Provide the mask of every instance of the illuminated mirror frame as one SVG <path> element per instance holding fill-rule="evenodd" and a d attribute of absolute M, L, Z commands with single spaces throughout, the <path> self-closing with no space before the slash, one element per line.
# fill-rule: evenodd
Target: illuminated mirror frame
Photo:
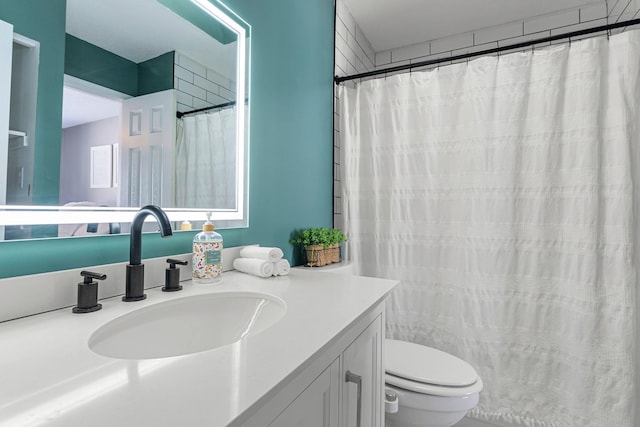
<path fill-rule="evenodd" d="M 211 220 L 215 221 L 218 228 L 248 227 L 248 189 L 244 189 L 248 178 L 249 163 L 248 158 L 248 128 L 245 124 L 245 118 L 249 116 L 248 109 L 243 108 L 248 90 L 247 71 L 249 66 L 247 32 L 252 27 L 227 7 L 222 5 L 226 9 L 226 13 L 208 0 L 190 0 L 209 15 L 220 22 L 237 36 L 236 105 L 237 156 L 236 161 L 236 209 L 195 209 L 163 208 L 170 220 L 176 222 L 187 220 L 192 221 L 205 221 L 207 212 L 211 212 Z M 73 207 L 26 205 L 0 206 L 0 227 L 14 225 L 32 225 L 59 224 L 131 222 L 134 214 L 139 208 L 113 207 Z M 234 15 L 233 19 L 228 15 Z"/>

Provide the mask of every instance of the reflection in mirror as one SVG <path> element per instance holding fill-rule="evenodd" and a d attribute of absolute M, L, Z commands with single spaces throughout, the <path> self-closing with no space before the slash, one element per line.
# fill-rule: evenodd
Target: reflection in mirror
<path fill-rule="evenodd" d="M 218 227 L 245 226 L 247 222 L 247 177 L 246 162 L 248 142 L 248 47 L 250 26 L 224 6 L 217 7 L 208 0 L 179 1 L 175 0 L 110 0 L 67 0 L 62 131 L 60 146 L 58 206 L 35 206 L 31 198 L 31 180 L 28 169 L 11 158 L 0 169 L 7 169 L 7 194 L 0 212 L 0 229 L 6 240 L 32 237 L 33 224 L 58 224 L 47 237 L 105 234 L 128 231 L 128 223 L 139 206 L 150 204 L 161 206 L 173 221 L 201 221 L 209 210 Z M 48 135 L 37 135 L 31 144 L 12 142 L 9 149 L 37 150 Z M 15 70 L 15 58 L 11 81 L 24 80 L 25 70 Z M 18 109 L 12 85 L 10 115 Z M 38 120 L 33 109 L 29 116 L 34 123 Z M 31 92 L 36 94 L 35 83 L 31 82 Z M 50 172 L 35 169 L 34 174 Z M 37 66 L 30 72 L 37 76 Z"/>

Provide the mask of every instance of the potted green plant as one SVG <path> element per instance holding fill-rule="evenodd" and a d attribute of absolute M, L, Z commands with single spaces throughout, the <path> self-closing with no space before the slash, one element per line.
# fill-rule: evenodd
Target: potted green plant
<path fill-rule="evenodd" d="M 308 266 L 324 266 L 336 262 L 340 262 L 340 243 L 345 242 L 347 239 L 340 229 L 328 228 L 318 228 L 312 227 L 298 231 L 290 241 L 290 243 L 303 246 L 306 254 Z"/>

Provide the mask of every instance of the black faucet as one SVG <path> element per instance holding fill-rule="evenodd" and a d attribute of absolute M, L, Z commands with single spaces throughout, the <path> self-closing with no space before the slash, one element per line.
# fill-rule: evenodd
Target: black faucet
<path fill-rule="evenodd" d="M 160 233 L 162 237 L 168 237 L 172 236 L 172 229 L 168 218 L 162 209 L 153 205 L 148 205 L 141 208 L 136 214 L 132 222 L 130 233 L 130 261 L 126 268 L 126 279 L 125 294 L 121 299 L 127 302 L 143 300 L 147 297 L 144 293 L 144 266 L 141 262 L 142 228 L 145 218 L 149 215 L 154 215 L 160 226 Z"/>

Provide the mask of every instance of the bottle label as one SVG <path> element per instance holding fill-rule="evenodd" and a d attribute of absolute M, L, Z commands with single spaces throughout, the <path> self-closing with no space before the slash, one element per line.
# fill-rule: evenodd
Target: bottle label
<path fill-rule="evenodd" d="M 222 242 L 199 242 L 194 243 L 193 264 L 193 279 L 203 282 L 214 282 L 220 280 L 222 273 Z"/>
<path fill-rule="evenodd" d="M 205 263 L 208 264 L 214 264 L 221 263 L 221 251 L 217 250 L 211 250 L 205 252 Z"/>

